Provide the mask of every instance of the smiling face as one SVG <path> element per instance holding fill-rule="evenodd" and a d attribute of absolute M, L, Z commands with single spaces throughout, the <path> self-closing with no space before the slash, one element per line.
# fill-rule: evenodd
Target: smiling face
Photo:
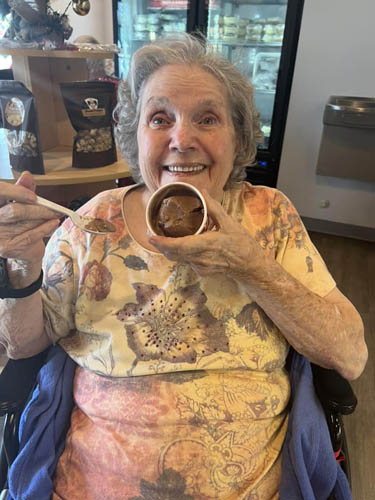
<path fill-rule="evenodd" d="M 140 117 L 137 133 L 140 172 L 148 189 L 151 193 L 161 186 L 171 182 L 180 181 L 191 183 L 199 189 L 206 188 L 210 195 L 221 202 L 224 187 L 232 170 L 236 151 L 235 134 L 226 90 L 214 76 L 196 66 L 176 65 L 167 65 L 156 71 L 147 82 L 142 95 Z"/>

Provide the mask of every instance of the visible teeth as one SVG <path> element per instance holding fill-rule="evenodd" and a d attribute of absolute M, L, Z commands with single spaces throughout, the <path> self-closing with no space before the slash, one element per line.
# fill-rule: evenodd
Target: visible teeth
<path fill-rule="evenodd" d="M 194 172 L 203 170 L 205 167 L 204 165 L 190 166 L 185 166 L 171 165 L 167 167 L 168 171 L 173 172 Z"/>

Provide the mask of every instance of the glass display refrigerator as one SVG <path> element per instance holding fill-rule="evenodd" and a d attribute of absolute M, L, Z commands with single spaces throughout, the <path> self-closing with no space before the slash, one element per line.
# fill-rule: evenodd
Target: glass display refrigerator
<path fill-rule="evenodd" d="M 205 34 L 208 40 L 246 76 L 253 82 L 255 103 L 260 113 L 261 127 L 264 134 L 264 142 L 258 145 L 256 163 L 247 167 L 247 179 L 254 184 L 276 186 L 296 54 L 303 8 L 303 0 L 113 0 L 114 40 L 122 50 L 116 62 L 117 75 L 126 77 L 132 53 L 143 44 L 160 37 L 173 36 L 181 31 L 194 32 L 199 31 Z"/>

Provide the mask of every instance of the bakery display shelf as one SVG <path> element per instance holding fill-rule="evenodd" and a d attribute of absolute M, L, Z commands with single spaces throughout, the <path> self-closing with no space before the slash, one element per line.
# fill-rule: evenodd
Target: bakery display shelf
<path fill-rule="evenodd" d="M 20 56 L 31 57 L 53 58 L 72 59 L 87 59 L 91 58 L 100 59 L 105 59 L 112 58 L 116 52 L 112 51 L 94 50 L 50 50 L 32 49 L 14 48 L 10 48 L 0 47 L 0 55 Z"/>
<path fill-rule="evenodd" d="M 256 94 L 269 95 L 275 95 L 276 91 L 276 89 L 264 89 L 255 87 L 254 89 L 254 93 Z"/>
<path fill-rule="evenodd" d="M 46 152 L 61 146 L 69 146 L 73 144 L 74 131 L 72 127 L 64 105 L 60 89 L 60 83 L 88 80 L 89 75 L 87 59 L 104 59 L 113 58 L 115 52 L 108 50 L 45 50 L 13 48 L 1 48 L 0 54 L 5 53 L 12 55 L 12 66 L 14 79 L 22 82 L 35 97 L 39 126 L 39 135 L 42 152 Z"/>
<path fill-rule="evenodd" d="M 58 186 L 78 184 L 82 184 L 97 183 L 130 177 L 129 167 L 125 161 L 120 157 L 120 153 L 118 153 L 118 161 L 112 164 L 103 167 L 93 168 L 72 168 L 72 148 L 60 146 L 44 152 L 43 157 L 45 175 L 33 175 L 37 186 Z M 1 175 L 2 180 L 14 183 L 20 174 L 9 167 L 6 170 L 3 164 Z"/>
<path fill-rule="evenodd" d="M 151 12 L 171 13 L 176 12 L 180 13 L 182 12 L 186 13 L 188 9 L 185 7 L 158 7 L 148 6 L 147 10 Z"/>
<path fill-rule="evenodd" d="M 217 39 L 211 38 L 209 39 L 210 43 L 211 43 L 229 46 L 232 47 L 238 47 L 261 48 L 280 48 L 281 50 L 282 44 L 281 42 L 270 43 L 262 42 L 240 41 L 242 40 L 226 41 L 221 39 Z"/>
<path fill-rule="evenodd" d="M 287 5 L 287 0 L 233 0 L 233 4 L 236 5 L 260 5 L 275 6 L 279 7 L 282 5 Z"/>
<path fill-rule="evenodd" d="M 47 51 L 31 49 L 10 49 L 0 48 L 0 54 L 8 54 L 12 55 L 14 79 L 24 83 L 27 88 L 32 92 L 35 98 L 38 115 L 40 143 L 43 156 L 45 175 L 34 175 L 38 194 L 57 203 L 68 205 L 70 201 L 83 196 L 93 196 L 99 192 L 116 187 L 118 179 L 130 178 L 129 168 L 118 152 L 118 162 L 103 167 L 80 169 L 72 167 L 72 148 L 75 132 L 68 117 L 62 98 L 60 90 L 60 82 L 71 82 L 88 79 L 87 59 L 104 59 L 113 57 L 114 52 L 108 51 L 82 51 L 60 50 Z M 0 151 L 0 178 L 5 181 L 14 183 L 20 174 L 10 167 L 7 148 L 2 147 Z M 4 137 L 0 136 L 0 145 Z"/>

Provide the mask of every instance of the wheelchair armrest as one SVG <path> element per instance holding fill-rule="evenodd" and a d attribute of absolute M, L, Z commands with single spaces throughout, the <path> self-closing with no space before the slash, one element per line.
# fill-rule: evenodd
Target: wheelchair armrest
<path fill-rule="evenodd" d="M 315 390 L 324 410 L 345 415 L 351 414 L 355 409 L 357 405 L 357 399 L 349 382 L 334 370 L 330 370 L 311 363 Z"/>
<path fill-rule="evenodd" d="M 36 355 L 29 358 L 14 360 L 10 358 L 0 375 L 0 416 L 10 413 L 14 413 L 23 408 L 35 384 L 37 374 L 45 361 L 49 348 Z"/>

